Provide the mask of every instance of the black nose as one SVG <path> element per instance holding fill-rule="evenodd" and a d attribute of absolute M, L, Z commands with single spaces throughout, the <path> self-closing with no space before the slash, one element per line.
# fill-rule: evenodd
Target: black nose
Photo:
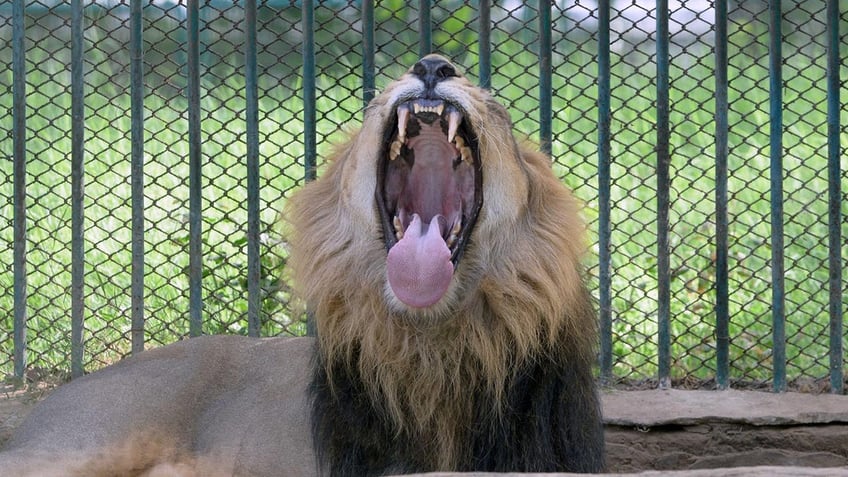
<path fill-rule="evenodd" d="M 437 83 L 449 78 L 458 76 L 456 70 L 452 64 L 443 58 L 436 56 L 429 56 L 422 59 L 413 66 L 412 73 L 424 82 L 425 86 L 428 91 L 432 91 L 435 87 Z"/>

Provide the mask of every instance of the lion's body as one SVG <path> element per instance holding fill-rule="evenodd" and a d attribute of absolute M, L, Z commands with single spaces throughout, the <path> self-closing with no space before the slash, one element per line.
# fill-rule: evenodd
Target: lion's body
<path fill-rule="evenodd" d="M 152 350 L 60 387 L 33 411 L 0 455 L 0 476 L 62 477 L 95 477 L 145 475 L 178 475 L 183 477 L 264 476 L 303 476 L 316 474 L 309 429 L 307 394 L 308 374 L 312 364 L 313 340 L 308 338 L 281 338 L 255 339 L 231 336 L 199 338 Z"/>
<path fill-rule="evenodd" d="M 173 461 L 235 475 L 309 475 L 320 471 L 333 476 L 365 476 L 440 470 L 529 471 L 600 471 L 604 464 L 603 428 L 592 373 L 597 335 L 592 299 L 583 282 L 581 256 L 585 248 L 578 204 L 553 174 L 548 157 L 514 139 L 508 113 L 484 90 L 474 87 L 440 56 L 427 56 L 368 105 L 362 128 L 340 147 L 321 177 L 292 196 L 287 213 L 290 269 L 298 291 L 315 315 L 317 342 L 223 340 L 174 345 L 77 382 L 36 411 L 11 446 L 44 452 L 57 442 L 61 456 L 76 448 L 85 456 L 146 434 L 178 449 Z M 59 425 L 59 442 L 40 429 Z"/>

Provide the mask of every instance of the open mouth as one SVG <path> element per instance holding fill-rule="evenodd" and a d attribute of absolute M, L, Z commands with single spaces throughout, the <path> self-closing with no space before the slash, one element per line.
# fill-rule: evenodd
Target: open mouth
<path fill-rule="evenodd" d="M 378 166 L 377 200 L 388 254 L 387 265 L 389 283 L 398 298 L 411 307 L 427 307 L 439 301 L 447 290 L 453 273 L 467 245 L 482 204 L 482 170 L 477 137 L 460 109 L 455 105 L 439 99 L 413 99 L 399 103 L 383 134 L 383 144 Z"/>

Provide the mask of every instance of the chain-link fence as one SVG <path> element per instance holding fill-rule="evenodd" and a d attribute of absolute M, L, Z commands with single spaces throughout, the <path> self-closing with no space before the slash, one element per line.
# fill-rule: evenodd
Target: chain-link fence
<path fill-rule="evenodd" d="M 253 2 L 208 0 L 198 7 L 194 31 L 192 3 L 180 0 L 88 0 L 81 5 L 83 109 L 81 166 L 72 164 L 74 133 L 72 73 L 73 2 L 0 0 L 0 102 L 8 114 L 0 115 L 0 199 L 0 372 L 11 374 L 15 357 L 14 323 L 26 323 L 26 369 L 68 370 L 74 341 L 85 345 L 80 364 L 90 371 L 130 354 L 134 332 L 151 348 L 189 336 L 192 272 L 200 285 L 202 333 L 303 334 L 303 311 L 291 307 L 283 276 L 285 248 L 274 225 L 287 195 L 302 182 L 311 126 L 316 128 L 318 158 L 343 136 L 337 131 L 360 120 L 363 103 L 363 31 L 363 12 L 373 16 L 375 82 L 379 89 L 419 58 L 422 14 L 430 20 L 431 49 L 454 59 L 474 81 L 480 79 L 481 33 L 489 32 L 492 92 L 511 112 L 518 132 L 539 140 L 540 123 L 540 44 L 551 34 L 551 149 L 557 172 L 585 203 L 594 245 L 603 220 L 610 220 L 608 299 L 599 288 L 598 245 L 589 260 L 592 285 L 608 313 L 608 373 L 618 383 L 651 383 L 662 366 L 663 338 L 670 349 L 668 377 L 678 385 L 709 385 L 717 374 L 717 282 L 717 205 L 716 132 L 717 5 L 708 0 L 669 1 L 667 18 L 645 2 L 612 0 L 609 12 L 610 143 L 608 217 L 599 198 L 599 99 L 599 43 L 605 18 L 597 2 L 374 2 L 260 1 L 255 14 L 259 208 L 258 311 L 250 311 L 247 247 L 249 243 L 246 158 L 250 148 L 245 49 L 252 28 L 244 19 Z M 776 302 L 785 316 L 786 374 L 791 386 L 810 390 L 824 389 L 833 366 L 828 352 L 848 337 L 836 324 L 848 302 L 841 277 L 835 312 L 829 294 L 828 183 L 848 186 L 846 158 L 837 158 L 837 180 L 828 181 L 827 74 L 828 4 L 824 1 L 782 1 L 782 179 L 783 295 L 775 301 L 772 271 L 771 131 L 770 6 L 766 1 L 727 2 L 727 282 L 727 360 L 732 385 L 769 383 L 775 370 L 773 312 Z M 658 257 L 658 145 L 669 141 L 667 267 Z M 132 79 L 133 7 L 141 7 L 143 111 L 143 128 L 133 132 Z M 664 98 L 658 96 L 658 45 L 668 48 L 668 136 L 657 139 Z M 837 144 L 848 144 L 848 89 L 837 76 L 838 119 Z M 848 62 L 848 11 L 834 7 L 839 67 Z M 198 121 L 191 123 L 191 41 L 197 41 Z M 199 182 L 191 183 L 191 124 L 199 124 Z M 303 78 L 304 37 L 314 36 L 315 77 Z M 15 101 L 15 50 L 22 51 L 26 99 Z M 304 123 L 304 87 L 315 80 L 315 124 Z M 202 257 L 193 265 L 190 258 L 192 220 L 199 220 Z M 25 140 L 25 177 L 14 171 L 21 134 Z M 198 214 L 190 207 L 192 186 L 203 192 Z M 20 38 L 12 32 L 16 7 L 24 20 Z M 75 197 L 71 177 L 77 170 L 85 193 Z M 143 235 L 133 235 L 134 208 L 143 220 Z M 837 264 L 845 265 L 845 241 L 836 245 Z M 85 258 L 74 281 L 74 249 Z M 141 261 L 133 261 L 133 238 L 144 249 Z M 305 8 L 314 16 L 314 32 L 303 24 Z M 540 22 L 540 8 L 550 8 L 551 23 Z M 82 211 L 81 229 L 74 231 L 74 210 Z M 250 312 L 259 317 L 255 331 L 248 324 Z M 834 227 L 845 238 L 848 227 L 844 221 Z M 25 208 L 25 224 L 13 216 Z M 143 184 L 141 201 L 132 190 Z M 134 272 L 144 278 L 133 288 Z M 143 295 L 143 308 L 132 299 Z"/>

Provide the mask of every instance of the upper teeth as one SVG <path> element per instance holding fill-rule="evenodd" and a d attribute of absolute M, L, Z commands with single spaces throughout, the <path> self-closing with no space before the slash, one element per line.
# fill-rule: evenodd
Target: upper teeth
<path fill-rule="evenodd" d="M 453 143 L 460 153 L 461 160 L 470 164 L 472 159 L 471 151 L 470 147 L 466 146 L 461 136 L 456 136 Z"/>
<path fill-rule="evenodd" d="M 444 103 L 440 103 L 436 105 L 424 105 L 417 101 L 413 103 L 413 110 L 415 114 L 426 112 L 434 113 L 440 116 L 444 110 Z"/>
<path fill-rule="evenodd" d="M 409 108 L 403 105 L 398 108 L 397 112 L 398 122 L 398 138 L 397 138 L 400 143 L 406 143 L 406 129 L 409 116 Z M 394 159 L 396 157 L 394 155 L 390 158 Z"/>
<path fill-rule="evenodd" d="M 458 127 L 462 117 L 461 113 L 454 108 L 450 108 L 449 111 L 448 132 L 447 136 L 449 142 L 453 143 L 455 138 Z"/>
<path fill-rule="evenodd" d="M 445 112 L 446 106 L 444 102 L 440 101 L 435 104 L 431 101 L 425 104 L 420 100 L 416 100 L 400 105 L 397 110 L 398 128 L 397 138 L 390 146 L 389 160 L 394 160 L 400 156 L 401 146 L 407 142 L 407 127 L 409 116 L 411 112 L 415 114 L 424 113 L 433 113 L 441 116 Z M 461 137 L 457 136 L 458 128 L 463 118 L 461 113 L 455 108 L 449 105 L 447 107 L 447 119 L 448 123 L 447 140 L 455 146 L 459 152 L 463 161 L 471 162 L 470 148 L 467 147 Z"/>

